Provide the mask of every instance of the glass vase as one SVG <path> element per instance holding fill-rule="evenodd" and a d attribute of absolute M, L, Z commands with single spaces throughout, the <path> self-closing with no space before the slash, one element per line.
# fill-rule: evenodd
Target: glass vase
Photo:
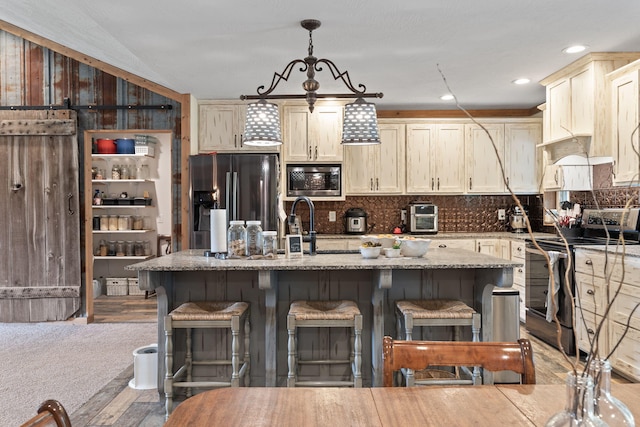
<path fill-rule="evenodd" d="M 593 408 L 594 403 L 593 396 L 594 383 L 592 378 L 586 375 L 582 376 L 576 376 L 573 372 L 569 372 L 566 381 L 566 401 L 564 410 L 553 415 L 546 423 L 546 427 L 575 426 L 607 426 L 602 420 L 595 416 Z"/>
<path fill-rule="evenodd" d="M 609 361 L 596 358 L 591 361 L 589 365 L 588 374 L 594 379 L 594 414 L 611 427 L 618 426 L 635 426 L 634 418 L 626 405 L 611 395 L 610 389 L 611 387 L 611 366 Z"/>

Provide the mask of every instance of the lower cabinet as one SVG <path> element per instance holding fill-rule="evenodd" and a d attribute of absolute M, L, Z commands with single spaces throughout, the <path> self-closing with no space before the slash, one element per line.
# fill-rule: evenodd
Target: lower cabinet
<path fill-rule="evenodd" d="M 510 260 L 519 262 L 523 264 L 523 267 L 514 267 L 513 278 L 513 287 L 519 291 L 519 296 L 520 300 L 519 305 L 519 312 L 520 322 L 526 322 L 526 289 L 525 284 L 526 278 L 526 274 L 525 242 L 522 240 L 512 240 L 510 243 Z"/>
<path fill-rule="evenodd" d="M 578 248 L 575 257 L 576 281 L 576 330 L 580 350 L 589 351 L 599 324 L 601 323 L 608 304 L 611 305 L 609 313 L 602 326 L 599 338 L 599 355 L 604 356 L 615 348 L 610 358 L 611 365 L 616 372 L 635 381 L 640 381 L 640 360 L 637 355 L 640 347 L 640 311 L 633 308 L 640 302 L 640 258 L 627 255 L 624 258 L 624 268 L 619 254 L 609 253 L 608 264 L 605 252 Z M 617 263 L 612 262 L 613 255 L 618 257 Z M 629 327 L 625 335 L 624 333 L 628 322 Z M 614 297 L 619 288 L 619 293 Z"/>
<path fill-rule="evenodd" d="M 431 247 L 446 248 L 462 249 L 476 252 L 475 239 L 432 239 Z"/>

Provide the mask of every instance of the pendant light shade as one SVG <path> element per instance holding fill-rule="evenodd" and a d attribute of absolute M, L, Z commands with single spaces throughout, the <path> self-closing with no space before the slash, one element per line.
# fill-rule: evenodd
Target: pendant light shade
<path fill-rule="evenodd" d="M 354 102 L 345 105 L 342 138 L 342 144 L 349 145 L 366 145 L 381 144 L 380 140 L 377 120 L 377 116 L 375 104 L 367 102 L 363 98 L 359 98 Z"/>
<path fill-rule="evenodd" d="M 243 144 L 253 146 L 273 146 L 282 144 L 282 139 L 280 118 L 277 104 L 269 103 L 263 99 L 255 103 L 248 104 L 243 137 Z"/>

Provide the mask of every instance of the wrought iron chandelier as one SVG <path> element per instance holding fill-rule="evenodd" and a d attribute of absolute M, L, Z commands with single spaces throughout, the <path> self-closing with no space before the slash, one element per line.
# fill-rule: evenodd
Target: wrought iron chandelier
<path fill-rule="evenodd" d="M 266 91 L 264 85 L 258 86 L 257 91 L 258 95 L 240 95 L 241 100 L 259 100 L 248 105 L 243 140 L 245 145 L 263 146 L 278 145 L 282 143 L 282 139 L 278 106 L 272 103 L 267 102 L 268 99 L 305 99 L 309 107 L 309 112 L 313 112 L 316 100 L 322 98 L 355 99 L 355 101 L 345 105 L 342 139 L 342 144 L 359 145 L 380 144 L 375 104 L 365 101 L 365 98 L 383 98 L 383 93 L 367 93 L 364 84 L 358 84 L 358 89 L 353 86 L 348 71 L 341 72 L 335 64 L 329 59 L 318 59 L 313 54 L 312 31 L 320 27 L 321 21 L 309 19 L 301 21 L 301 26 L 309 32 L 309 39 L 308 56 L 303 59 L 297 59 L 290 61 L 281 73 L 274 73 L 270 87 Z M 301 84 L 306 93 L 294 95 L 273 95 L 272 93 L 280 82 L 288 80 L 294 68 L 299 63 L 301 72 L 305 72 L 308 78 Z M 334 80 L 341 80 L 351 93 L 339 94 L 317 94 L 320 84 L 315 78 L 315 73 L 323 70 L 323 64 L 330 70 Z"/>

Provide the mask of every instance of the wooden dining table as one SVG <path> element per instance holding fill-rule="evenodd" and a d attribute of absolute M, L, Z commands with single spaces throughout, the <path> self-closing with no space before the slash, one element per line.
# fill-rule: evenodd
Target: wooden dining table
<path fill-rule="evenodd" d="M 563 409 L 565 398 L 565 385 L 486 385 L 466 387 L 362 388 L 226 388 L 202 392 L 179 404 L 170 416 L 164 427 L 224 425 L 229 427 L 240 426 L 371 426 L 494 426 L 499 425 L 522 426 L 543 426 L 553 414 Z M 629 407 L 637 423 L 640 419 L 640 384 L 613 384 L 612 393 Z"/>

